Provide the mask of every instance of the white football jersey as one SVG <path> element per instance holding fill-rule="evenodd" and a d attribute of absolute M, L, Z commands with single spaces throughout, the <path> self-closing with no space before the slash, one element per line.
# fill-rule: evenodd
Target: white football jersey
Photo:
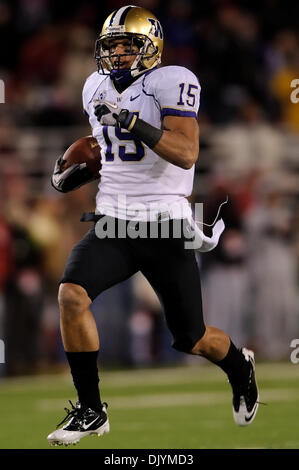
<path fill-rule="evenodd" d="M 101 150 L 102 167 L 100 173 L 101 177 L 96 202 L 96 212 L 126 219 L 147 220 L 156 220 L 157 214 L 168 211 L 172 217 L 184 217 L 190 214 L 189 204 L 186 198 L 191 194 L 193 186 L 194 166 L 187 171 L 166 161 L 134 136 L 131 132 L 111 126 L 104 126 L 100 125 L 94 113 L 95 100 L 103 99 L 116 104 L 123 109 L 127 109 L 154 127 L 161 128 L 163 117 L 169 115 L 191 117 L 197 118 L 200 98 L 200 85 L 196 76 L 186 68 L 178 66 L 169 66 L 147 71 L 121 93 L 116 90 L 112 81 L 109 76 L 101 75 L 95 72 L 88 77 L 83 88 L 83 109 L 88 114 L 93 136 L 98 140 Z M 176 210 L 180 206 L 181 214 Z"/>

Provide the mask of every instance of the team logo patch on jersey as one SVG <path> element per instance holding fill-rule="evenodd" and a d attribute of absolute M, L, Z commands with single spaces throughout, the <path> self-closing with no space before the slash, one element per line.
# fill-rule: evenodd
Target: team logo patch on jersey
<path fill-rule="evenodd" d="M 99 101 L 104 101 L 106 97 L 106 93 L 105 91 L 101 91 L 98 96 L 97 99 Z"/>

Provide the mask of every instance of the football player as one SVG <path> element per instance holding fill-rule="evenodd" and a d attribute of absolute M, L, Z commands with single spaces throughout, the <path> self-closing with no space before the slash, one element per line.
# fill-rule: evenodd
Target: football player
<path fill-rule="evenodd" d="M 126 6 L 113 12 L 106 20 L 96 42 L 95 55 L 99 70 L 88 77 L 83 89 L 83 108 L 89 119 L 93 134 L 101 148 L 102 167 L 95 214 L 85 218 L 94 220 L 95 224 L 71 252 L 60 285 L 58 297 L 61 315 L 61 330 L 63 342 L 77 394 L 78 400 L 61 423 L 62 427 L 48 435 L 50 444 L 73 444 L 89 434 L 102 434 L 109 431 L 107 404 L 101 401 L 97 363 L 99 344 L 98 332 L 90 307 L 92 301 L 104 290 L 128 278 L 139 270 L 143 273 L 157 293 L 163 305 L 167 324 L 173 336 L 173 347 L 186 353 L 203 356 L 220 367 L 227 375 L 233 391 L 233 416 L 238 425 L 245 426 L 252 422 L 258 409 L 258 393 L 255 378 L 253 353 L 245 348 L 239 349 L 234 345 L 227 334 L 214 327 L 204 325 L 200 281 L 194 250 L 185 249 L 185 236 L 174 237 L 174 222 L 179 220 L 182 226 L 190 220 L 190 210 L 187 198 L 192 192 L 194 169 L 199 150 L 199 128 L 197 120 L 200 95 L 200 85 L 196 76 L 187 68 L 176 66 L 159 67 L 163 45 L 163 32 L 160 22 L 152 13 L 140 7 Z M 136 217 L 126 209 L 132 203 L 139 203 L 137 221 L 145 226 L 157 225 L 157 237 L 138 237 L 120 236 L 101 238 L 97 236 L 97 225 L 103 217 L 110 217 L 118 227 L 121 221 L 128 225 Z M 169 239 L 162 236 L 162 228 L 166 221 L 169 225 Z M 157 204 L 157 210 L 150 208 L 153 203 Z M 161 205 L 168 210 L 160 211 Z"/>

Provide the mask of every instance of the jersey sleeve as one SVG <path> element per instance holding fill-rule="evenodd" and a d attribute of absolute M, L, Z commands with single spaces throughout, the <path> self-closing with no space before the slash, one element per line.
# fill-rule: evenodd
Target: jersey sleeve
<path fill-rule="evenodd" d="M 89 107 L 90 97 L 92 96 L 94 89 L 94 80 L 95 82 L 97 75 L 98 77 L 97 72 L 93 72 L 86 80 L 83 87 L 82 94 L 83 114 L 89 117 Z"/>
<path fill-rule="evenodd" d="M 155 78 L 155 96 L 160 106 L 162 118 L 168 115 L 173 116 L 192 117 L 197 118 L 200 102 L 200 92 L 201 88 L 197 77 L 189 70 L 183 67 L 173 66 L 158 69 L 160 73 Z"/>
<path fill-rule="evenodd" d="M 82 107 L 83 105 L 82 111 L 85 116 L 89 117 L 89 114 L 87 110 L 87 94 L 88 84 L 88 80 L 86 80 L 84 86 L 83 85 L 82 96 Z"/>

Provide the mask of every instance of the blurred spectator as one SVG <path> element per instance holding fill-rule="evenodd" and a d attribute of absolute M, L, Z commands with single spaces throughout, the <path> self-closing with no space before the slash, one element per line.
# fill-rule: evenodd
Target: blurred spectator
<path fill-rule="evenodd" d="M 6 222 L 0 217 L 0 339 L 4 341 L 5 339 L 4 322 L 6 305 L 5 304 L 5 293 L 7 286 L 8 281 L 11 277 L 13 269 L 12 248 L 12 239 L 10 231 L 8 226 Z M 3 367 L 0 370 L 0 376 L 2 375 Z"/>
<path fill-rule="evenodd" d="M 288 195 L 290 190 L 290 180 L 281 173 L 276 180 L 271 176 L 263 180 L 259 189 L 260 199 L 247 216 L 246 223 L 250 253 L 249 262 L 249 270 L 251 278 L 252 288 L 251 304 L 253 319 L 255 346 L 260 357 L 273 360 L 285 357 L 289 354 L 289 346 L 292 339 L 298 336 L 299 330 L 299 310 L 297 284 L 298 265 L 295 255 L 293 224 L 294 220 Z"/>
<path fill-rule="evenodd" d="M 214 165 L 219 167 L 219 171 L 225 171 L 227 175 L 232 172 L 237 175 L 241 175 L 256 170 L 262 171 L 269 170 L 273 170 L 282 166 L 284 157 L 284 140 L 281 132 L 266 121 L 261 108 L 255 101 L 249 100 L 245 100 L 239 109 L 239 118 L 238 122 L 217 129 L 212 138 L 212 146 L 215 157 Z"/>
<path fill-rule="evenodd" d="M 50 21 L 51 17 L 49 6 L 50 0 L 18 0 L 17 21 L 17 27 L 20 33 L 26 35 L 33 33 L 44 25 Z"/>
<path fill-rule="evenodd" d="M 23 79 L 27 80 L 30 78 L 31 83 L 35 84 L 41 81 L 47 83 L 53 83 L 59 76 L 60 68 L 63 62 L 65 54 L 65 40 L 64 31 L 61 27 L 53 25 L 47 25 L 37 32 L 25 42 L 20 51 L 20 66 L 18 72 Z"/>
<path fill-rule="evenodd" d="M 43 311 L 43 306 L 44 292 L 42 284 L 42 275 L 39 262 L 40 255 L 26 232 L 19 227 L 12 227 L 13 243 L 13 253 L 14 271 L 7 284 L 5 296 L 4 334 L 6 350 L 6 371 L 7 375 L 13 375 L 36 372 L 40 360 L 42 355 L 40 340 L 40 328 Z"/>
<path fill-rule="evenodd" d="M 250 336 L 248 325 L 248 312 L 249 299 L 248 251 L 243 229 L 243 212 L 244 206 L 240 204 L 240 199 L 234 188 L 231 180 L 215 177 L 210 179 L 210 192 L 205 198 L 205 208 L 204 219 L 210 221 L 215 217 L 219 205 L 228 198 L 228 203 L 222 207 L 221 216 L 225 219 L 226 229 L 220 239 L 219 245 L 210 253 L 201 257 L 203 280 L 203 294 L 204 316 L 207 324 L 212 325 L 229 332 L 232 339 L 237 345 L 248 344 Z"/>
<path fill-rule="evenodd" d="M 10 231 L 5 221 L 0 217 L 0 296 L 4 290 L 6 286 L 7 281 L 10 277 L 12 272 L 12 250 L 11 243 L 12 245 L 11 235 Z"/>
<path fill-rule="evenodd" d="M 167 12 L 162 22 L 165 36 L 165 48 L 163 56 L 163 65 L 171 65 L 178 64 L 192 69 L 195 66 L 197 58 L 196 49 L 196 38 L 194 25 L 190 20 L 192 13 L 192 3 L 188 0 L 171 0 L 168 5 Z"/>
<path fill-rule="evenodd" d="M 250 281 L 248 272 L 247 255 L 247 249 L 244 234 L 240 231 L 231 229 L 227 229 L 223 236 L 221 244 L 221 258 L 215 259 L 205 274 L 203 284 L 205 319 L 207 324 L 216 326 L 218 328 L 228 331 L 230 336 L 234 342 L 240 346 L 243 344 L 249 344 L 251 337 L 251 332 L 249 326 L 249 311 L 248 307 L 250 298 L 249 291 Z"/>
<path fill-rule="evenodd" d="M 74 108 L 78 108 L 78 100 L 81 95 L 83 86 L 87 76 L 97 70 L 97 67 L 93 57 L 95 36 L 90 29 L 82 25 L 74 25 L 76 24 L 70 26 L 68 31 L 66 52 L 61 71 L 60 79 L 61 83 L 65 86 L 66 90 L 70 90 L 72 101 Z"/>
<path fill-rule="evenodd" d="M 297 132 L 299 131 L 299 103 L 292 103 L 290 97 L 292 90 L 290 86 L 293 79 L 295 78 L 299 78 L 299 40 L 295 32 L 289 30 L 281 32 L 277 35 L 276 39 L 273 45 L 272 54 L 272 76 L 270 80 L 270 84 L 273 94 L 277 99 L 281 107 L 282 119 L 282 123 L 286 125 L 290 130 Z"/>

